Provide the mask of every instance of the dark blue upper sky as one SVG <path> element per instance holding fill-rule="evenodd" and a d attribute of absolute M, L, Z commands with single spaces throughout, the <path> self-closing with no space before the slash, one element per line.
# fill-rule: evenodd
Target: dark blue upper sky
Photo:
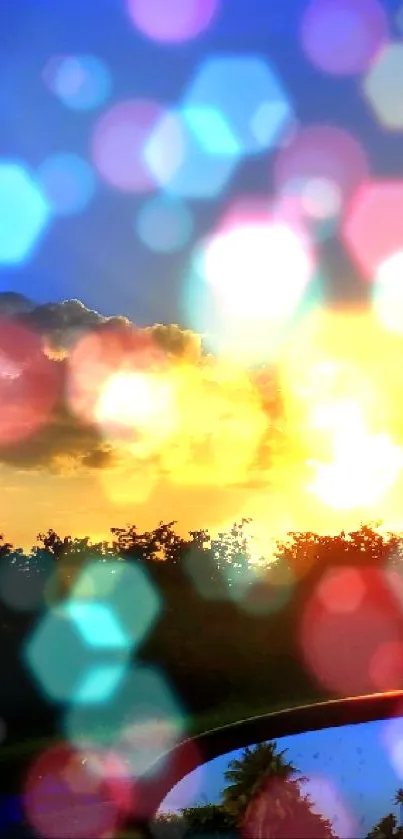
<path fill-rule="evenodd" d="M 202 62 L 217 53 L 254 54 L 265 57 L 275 69 L 288 92 L 297 118 L 302 124 L 330 122 L 352 131 L 365 147 L 373 174 L 395 177 L 402 173 L 401 133 L 390 133 L 375 120 L 362 96 L 356 78 L 339 78 L 319 72 L 304 56 L 298 35 L 306 0 L 289 0 L 283 3 L 252 0 L 222 0 L 220 11 L 208 30 L 190 42 L 165 46 L 147 39 L 130 24 L 123 0 L 1 0 L 0 71 L 0 161 L 14 159 L 35 173 L 49 156 L 59 152 L 72 152 L 89 161 L 91 132 L 102 110 L 124 99 L 152 99 L 174 107 Z M 30 259 L 18 265 L 0 264 L 0 291 L 15 290 L 42 302 L 77 297 L 105 314 L 124 313 L 142 325 L 160 321 L 187 324 L 181 298 L 191 251 L 197 240 L 211 229 L 231 196 L 252 193 L 270 194 L 272 187 L 269 155 L 262 153 L 241 163 L 224 189 L 210 201 L 188 201 L 195 223 L 193 235 L 183 248 L 173 254 L 152 253 L 134 234 L 134 218 L 148 196 L 121 194 L 97 178 L 95 194 L 85 211 L 54 220 Z M 108 103 L 92 111 L 72 111 L 44 84 L 43 71 L 52 56 L 60 55 L 97 55 L 109 69 L 113 85 Z M 340 247 L 329 241 L 322 247 L 326 292 L 332 297 L 360 295 L 351 265 Z M 395 21 L 399 3 L 388 0 L 391 37 L 400 37 Z"/>

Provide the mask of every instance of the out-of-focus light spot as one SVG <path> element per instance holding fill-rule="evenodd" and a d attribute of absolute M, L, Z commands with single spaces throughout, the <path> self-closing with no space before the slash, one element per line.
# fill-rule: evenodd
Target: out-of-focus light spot
<path fill-rule="evenodd" d="M 370 662 L 370 676 L 376 691 L 382 691 L 387 690 L 392 684 L 395 690 L 403 688 L 403 643 L 399 641 L 381 643 L 374 652 Z"/>
<path fill-rule="evenodd" d="M 372 65 L 363 81 L 363 91 L 377 118 L 382 125 L 391 130 L 403 130 L 403 44 L 399 43 L 387 44 Z"/>
<path fill-rule="evenodd" d="M 315 294 L 320 293 L 315 272 L 315 256 L 307 226 L 296 203 L 288 200 L 269 206 L 252 197 L 233 204 L 224 215 L 215 233 L 194 251 L 183 303 L 193 328 L 203 334 L 207 349 L 246 367 L 273 360 L 303 305 L 311 305 Z"/>
<path fill-rule="evenodd" d="M 339 127 L 327 125 L 312 125 L 295 132 L 288 145 L 279 151 L 274 166 L 274 183 L 280 195 L 290 195 L 300 202 L 302 211 L 309 217 L 319 219 L 336 216 L 353 193 L 369 177 L 369 166 L 364 149 L 352 135 Z"/>
<path fill-rule="evenodd" d="M 107 701 L 115 692 L 118 688 L 126 673 L 125 664 L 121 663 L 93 665 L 88 669 L 74 693 L 73 701 L 79 705 L 84 704 Z M 112 647 L 112 643 L 105 645 L 106 649 Z"/>
<path fill-rule="evenodd" d="M 198 135 L 189 124 L 184 113 L 173 110 L 161 117 L 151 134 L 144 151 L 144 159 L 154 179 L 163 190 L 171 195 L 184 198 L 207 199 L 217 196 L 226 187 L 238 164 L 240 158 L 233 154 L 211 153 L 211 149 L 217 149 L 223 140 L 212 137 Z M 210 119 L 205 125 L 211 129 L 212 123 Z"/>
<path fill-rule="evenodd" d="M 385 746 L 390 761 L 399 778 L 403 778 L 403 711 L 402 707 L 398 705 L 393 717 L 385 722 L 385 726 L 382 735 L 382 740 Z"/>
<path fill-rule="evenodd" d="M 210 107 L 204 106 L 188 107 L 183 108 L 181 112 L 184 121 L 200 144 L 207 153 L 214 155 L 230 156 L 239 157 L 241 149 L 230 129 L 222 113 Z"/>
<path fill-rule="evenodd" d="M 341 233 L 345 245 L 362 272 L 364 278 L 370 282 L 374 279 L 382 264 L 397 253 L 403 250 L 403 232 L 401 221 L 403 214 L 403 181 L 395 180 L 373 181 L 362 185 L 354 195 L 346 213 Z"/>
<path fill-rule="evenodd" d="M 383 263 L 381 265 L 377 273 L 375 282 L 372 291 L 372 298 L 374 309 L 379 320 L 388 330 L 403 335 L 403 250 L 392 256 Z"/>
<path fill-rule="evenodd" d="M 27 261 L 33 254 L 34 250 L 47 227 L 51 218 L 51 211 L 49 203 L 38 185 L 31 177 L 24 167 L 14 162 L 2 159 L 0 163 L 0 264 L 7 265 L 16 265 Z"/>
<path fill-rule="evenodd" d="M 329 462 L 312 461 L 311 464 L 315 471 L 315 476 L 309 488 L 322 502 L 335 509 L 344 510 L 370 506 L 380 501 L 385 494 L 392 488 L 403 466 L 403 448 L 392 441 L 387 433 L 370 434 L 361 420 L 355 425 L 344 427 L 342 423 L 334 432 L 332 457 Z"/>
<path fill-rule="evenodd" d="M 34 830 L 50 839 L 90 839 L 116 835 L 116 830 L 122 827 L 124 811 L 114 799 L 111 789 L 106 780 L 92 771 L 92 765 L 70 746 L 63 743 L 48 749 L 31 764 L 25 784 L 24 793 L 24 807 L 27 819 Z"/>
<path fill-rule="evenodd" d="M 10 607 L 18 611 L 29 611 L 34 610 L 43 605 L 45 594 L 45 588 L 54 570 L 54 563 L 49 554 L 38 554 L 30 557 L 16 555 L 6 556 L 1 559 L 0 574 L 0 599 Z"/>
<path fill-rule="evenodd" d="M 79 610 L 83 608 L 84 624 L 80 618 L 79 627 L 85 637 L 95 638 L 90 642 L 107 648 L 110 644 L 108 637 L 108 626 L 112 618 L 114 630 L 110 637 L 114 639 L 113 644 L 137 648 L 146 635 L 152 628 L 161 611 L 162 604 L 158 592 L 144 569 L 134 563 L 110 560 L 106 563 L 93 562 L 88 564 L 80 575 L 71 592 L 72 615 L 76 621 Z M 99 609 L 106 609 L 110 613 L 103 627 L 95 619 Z M 136 608 L 133 608 L 133 592 L 136 592 Z M 89 606 L 94 610 L 89 613 L 85 612 Z M 87 613 L 90 618 L 89 623 L 85 622 Z M 98 640 L 93 636 L 99 633 Z"/>
<path fill-rule="evenodd" d="M 167 196 L 158 196 L 149 200 L 141 207 L 136 220 L 136 231 L 143 242 L 149 249 L 158 253 L 171 253 L 181 250 L 188 242 L 193 232 L 193 219 L 187 205 L 180 200 Z"/>
<path fill-rule="evenodd" d="M 211 24 L 219 9 L 219 0 L 127 0 L 127 6 L 129 14 L 134 24 L 146 37 L 159 42 L 175 44 L 193 39 L 202 33 Z"/>
<path fill-rule="evenodd" d="M 160 671 L 149 668 L 139 667 L 127 672 L 118 689 L 104 707 L 79 705 L 70 706 L 65 717 L 65 730 L 70 741 L 79 749 L 98 748 L 111 748 L 129 769 L 132 777 L 140 777 L 146 774 L 151 774 L 161 767 L 160 758 L 176 745 L 184 730 L 184 722 L 183 713 L 174 695 Z"/>
<path fill-rule="evenodd" d="M 239 360 L 243 363 L 254 361 L 263 362 L 275 352 L 282 335 L 289 324 L 306 291 L 313 274 L 314 263 L 308 242 L 300 237 L 289 227 L 279 221 L 271 221 L 264 223 L 243 223 L 218 233 L 209 240 L 199 259 L 198 271 L 210 299 L 211 322 L 205 324 L 205 331 L 211 334 L 206 339 L 211 345 L 212 350 Z"/>
<path fill-rule="evenodd" d="M 109 605 L 104 603 L 86 602 L 75 602 L 73 598 L 66 606 L 66 610 L 68 615 L 80 633 L 84 641 L 91 646 L 107 649 L 126 649 L 128 645 L 128 640 L 127 636 L 120 625 L 116 616 Z"/>
<path fill-rule="evenodd" d="M 106 65 L 98 57 L 91 55 L 73 56 L 55 56 L 47 64 L 44 71 L 44 78 L 45 82 L 52 92 L 61 99 L 64 105 L 74 110 L 81 111 L 89 111 L 97 108 L 104 104 L 111 94 L 112 86 L 112 81 L 110 73 Z"/>
<path fill-rule="evenodd" d="M 324 178 L 314 178 L 302 184 L 301 195 L 301 201 L 303 209 L 307 215 L 314 219 L 320 220 L 339 215 L 342 203 L 340 190 L 337 184 Z"/>
<path fill-rule="evenodd" d="M 154 189 L 156 181 L 146 156 L 146 151 L 149 141 L 164 115 L 164 108 L 155 102 L 146 100 L 134 100 L 118 103 L 102 115 L 96 123 L 92 139 L 92 155 L 94 163 L 101 177 L 111 186 L 124 192 L 147 193 Z"/>
<path fill-rule="evenodd" d="M 340 585 L 336 586 L 336 576 L 333 577 L 334 598 L 341 606 L 336 610 L 334 602 L 315 591 L 306 604 L 298 637 L 304 660 L 319 684 L 343 696 L 370 693 L 379 688 L 381 673 L 383 688 L 391 690 L 401 686 L 402 670 L 400 664 L 397 672 L 391 665 L 391 657 L 387 669 L 381 670 L 379 663 L 382 650 L 392 650 L 390 646 L 400 642 L 402 623 L 401 609 L 379 571 L 370 567 L 357 571 L 361 577 L 364 594 L 360 598 L 355 609 L 344 609 L 346 603 L 351 606 L 350 594 L 345 585 L 346 579 L 339 578 Z M 346 569 L 339 569 L 342 576 Z"/>
<path fill-rule="evenodd" d="M 236 602 L 241 610 L 253 615 L 261 615 L 274 614 L 282 609 L 289 601 L 294 590 L 296 581 L 291 569 L 283 563 L 276 563 L 268 569 L 261 568 L 253 575 L 248 576 L 242 581 L 243 585 L 230 587 L 230 598 Z"/>
<path fill-rule="evenodd" d="M 244 225 L 228 233 L 214 237 L 208 244 L 204 256 L 204 272 L 206 281 L 227 311 L 235 317 L 265 317 L 270 321 L 278 322 L 289 317 L 305 290 L 312 272 L 312 261 L 303 242 L 288 227 L 278 224 L 271 225 Z"/>
<path fill-rule="evenodd" d="M 133 453 L 144 458 L 161 447 L 164 441 L 175 427 L 175 407 L 172 389 L 165 377 L 150 374 L 133 372 L 116 372 L 106 381 L 95 406 L 94 419 L 106 438 L 125 445 Z"/>
<path fill-rule="evenodd" d="M 350 613 L 354 613 L 359 607 L 365 595 L 366 591 L 362 575 L 355 567 L 348 568 L 332 569 L 325 572 L 317 588 L 317 595 L 329 613 L 333 612 L 337 614 Z"/>
<path fill-rule="evenodd" d="M 388 38 L 388 19 L 386 11 L 377 0 L 311 0 L 304 13 L 301 28 L 301 42 L 306 55 L 313 64 L 321 70 L 332 75 L 341 76 L 357 75 L 366 71 Z"/>
<path fill-rule="evenodd" d="M 96 182 L 93 171 L 87 162 L 74 153 L 59 153 L 47 158 L 41 165 L 37 171 L 37 176 L 42 189 L 51 207 L 54 214 L 64 216 L 73 215 L 85 210 L 94 194 Z"/>
<path fill-rule="evenodd" d="M 350 809 L 341 791 L 337 786 L 332 779 L 325 776 L 310 775 L 307 780 L 302 782 L 301 787 L 302 791 L 307 794 L 312 802 L 312 810 L 328 820 L 334 827 L 339 839 L 352 839 L 350 838 L 359 834 L 359 828 L 356 819 L 353 813 Z"/>
<path fill-rule="evenodd" d="M 215 154 L 230 155 L 254 154 L 273 147 L 282 139 L 285 130 L 292 118 L 291 104 L 278 76 L 267 62 L 255 56 L 233 56 L 219 55 L 207 59 L 201 66 L 184 94 L 182 105 L 185 116 L 194 114 L 193 120 L 201 145 Z"/>
<path fill-rule="evenodd" d="M 0 397 L 2 408 L 0 414 L 0 446 L 16 442 L 26 440 L 48 422 L 61 391 L 60 368 L 44 354 L 41 337 L 18 322 L 3 320 L 0 333 Z"/>
<path fill-rule="evenodd" d="M 176 420 L 174 396 L 167 372 L 167 356 L 150 336 L 130 327 L 122 329 L 108 329 L 87 334 L 78 341 L 69 356 L 69 370 L 67 394 L 71 410 L 83 419 L 98 424 L 105 437 L 141 456 L 145 456 L 154 451 L 171 432 Z"/>
<path fill-rule="evenodd" d="M 71 618 L 68 606 L 64 604 L 46 612 L 34 629 L 24 651 L 25 661 L 44 692 L 53 701 L 78 701 L 103 702 L 109 699 L 119 680 L 118 668 L 123 669 L 127 664 L 120 648 L 117 652 L 118 659 L 110 663 L 115 665 L 115 679 L 100 677 L 99 664 L 95 663 L 94 650 L 84 642 L 82 636 Z M 92 678 L 92 687 L 96 683 L 99 691 L 98 695 L 88 689 L 88 683 Z M 98 674 L 98 678 L 91 676 L 91 672 Z M 83 689 L 87 684 L 87 691 Z"/>

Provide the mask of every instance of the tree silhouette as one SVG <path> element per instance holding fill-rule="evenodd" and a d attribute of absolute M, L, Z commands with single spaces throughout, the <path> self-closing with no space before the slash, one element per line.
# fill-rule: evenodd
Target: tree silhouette
<path fill-rule="evenodd" d="M 312 810 L 313 804 L 309 797 L 301 793 L 300 784 L 305 780 L 293 764 L 286 760 L 286 751 L 278 752 L 276 743 L 269 742 L 246 748 L 240 758 L 231 761 L 225 774 L 225 778 L 229 783 L 223 791 L 222 798 L 223 808 L 232 816 L 245 839 L 302 839 L 306 837 L 312 839 L 330 839 L 335 836 L 330 823 Z"/>
<path fill-rule="evenodd" d="M 403 788 L 399 788 L 395 794 L 394 803 L 399 806 L 400 814 L 400 823 L 399 827 L 403 829 Z"/>

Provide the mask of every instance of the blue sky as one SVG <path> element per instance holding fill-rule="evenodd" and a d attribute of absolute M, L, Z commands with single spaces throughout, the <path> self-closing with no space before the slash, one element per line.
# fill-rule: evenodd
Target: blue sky
<path fill-rule="evenodd" d="M 336 78 L 316 70 L 304 56 L 298 35 L 306 0 L 290 0 L 286 3 L 269 3 L 264 0 L 223 0 L 212 25 L 196 39 L 173 46 L 152 42 L 130 25 L 124 0 L 72 0 L 55 3 L 51 0 L 2 0 L 4 26 L 1 34 L 0 71 L 3 80 L 0 102 L 2 121 L 0 159 L 18 159 L 34 173 L 52 153 L 71 152 L 88 161 L 91 132 L 101 110 L 78 112 L 65 107 L 44 83 L 43 72 L 52 56 L 93 54 L 106 65 L 113 82 L 107 108 L 123 99 L 150 98 L 169 106 L 175 105 L 203 62 L 216 54 L 258 55 L 270 62 L 287 90 L 297 117 L 303 125 L 314 122 L 332 122 L 353 132 L 364 144 L 374 171 L 385 176 L 397 175 L 401 162 L 401 137 L 385 130 L 374 120 L 359 91 L 356 78 Z M 190 255 L 195 244 L 211 228 L 230 197 L 271 190 L 271 176 L 266 155 L 258 155 L 241 165 L 223 191 L 208 201 L 190 201 L 190 208 L 195 221 L 193 238 L 179 252 L 164 255 L 152 253 L 134 236 L 133 223 L 145 196 L 121 195 L 97 179 L 95 196 L 85 211 L 53 222 L 32 257 L 22 265 L 0 265 L 0 291 L 11 290 L 21 292 L 41 302 L 76 297 L 105 314 L 123 313 L 143 325 L 158 322 L 176 322 L 189 327 L 183 300 Z M 331 296 L 363 294 L 353 280 L 354 271 L 335 242 L 326 245 L 327 289 Z M 400 35 L 394 20 L 400 3 L 390 0 L 382 5 L 388 9 L 391 35 Z"/>
<path fill-rule="evenodd" d="M 311 796 L 317 802 L 319 811 L 332 820 L 337 834 L 345 839 L 363 837 L 380 818 L 391 812 L 399 814 L 392 802 L 397 789 L 402 785 L 403 767 L 399 773 L 390 758 L 390 754 L 385 746 L 385 737 L 388 723 L 378 721 L 285 737 L 276 741 L 280 751 L 287 749 L 287 757 L 310 781 L 307 786 Z M 178 784 L 165 800 L 162 810 L 177 810 L 184 806 L 209 802 L 218 803 L 220 799 L 220 792 L 225 785 L 224 773 L 230 760 L 241 755 L 241 751 L 225 755 L 197 770 Z M 318 787 L 315 780 L 319 777 L 326 779 L 326 786 Z M 331 818 L 336 812 L 340 818 L 338 822 Z M 337 788 L 339 798 L 334 792 Z"/>

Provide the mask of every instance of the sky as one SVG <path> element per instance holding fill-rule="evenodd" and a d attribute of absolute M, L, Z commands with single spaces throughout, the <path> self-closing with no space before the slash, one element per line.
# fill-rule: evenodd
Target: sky
<path fill-rule="evenodd" d="M 294 529 L 338 530 L 380 517 L 390 526 L 401 527 L 403 427 L 400 421 L 403 302 L 400 277 L 403 259 L 401 154 L 403 83 L 403 14 L 397 1 L 356 0 L 335 5 L 329 0 L 289 0 L 286 5 L 255 0 L 97 0 L 72 0 L 55 4 L 49 0 L 1 0 L 5 23 L 0 38 L 1 109 L 0 168 L 0 301 L 1 401 L 10 407 L 0 428 L 1 528 L 8 538 L 26 547 L 46 528 L 102 539 L 111 527 L 134 521 L 146 529 L 175 518 L 182 532 L 201 526 L 216 531 L 244 515 L 254 518 L 258 540 Z M 36 341 L 46 362 L 41 375 L 32 360 Z M 115 357 L 107 326 L 118 333 Z M 40 399 L 32 394 L 44 377 Z"/>
<path fill-rule="evenodd" d="M 392 803 L 397 790 L 401 786 L 402 772 L 401 758 L 397 758 L 401 732 L 401 718 L 390 721 L 379 721 L 326 729 L 276 739 L 277 751 L 286 750 L 286 757 L 307 780 L 302 787 L 310 796 L 317 812 L 330 820 L 339 839 L 351 839 L 365 836 L 380 819 L 392 812 L 399 818 L 398 808 Z M 222 790 L 227 786 L 224 775 L 230 761 L 242 757 L 243 749 L 220 757 L 196 770 L 180 782 L 167 796 L 160 808 L 161 812 L 179 811 L 183 808 L 209 803 L 220 803 Z"/>

